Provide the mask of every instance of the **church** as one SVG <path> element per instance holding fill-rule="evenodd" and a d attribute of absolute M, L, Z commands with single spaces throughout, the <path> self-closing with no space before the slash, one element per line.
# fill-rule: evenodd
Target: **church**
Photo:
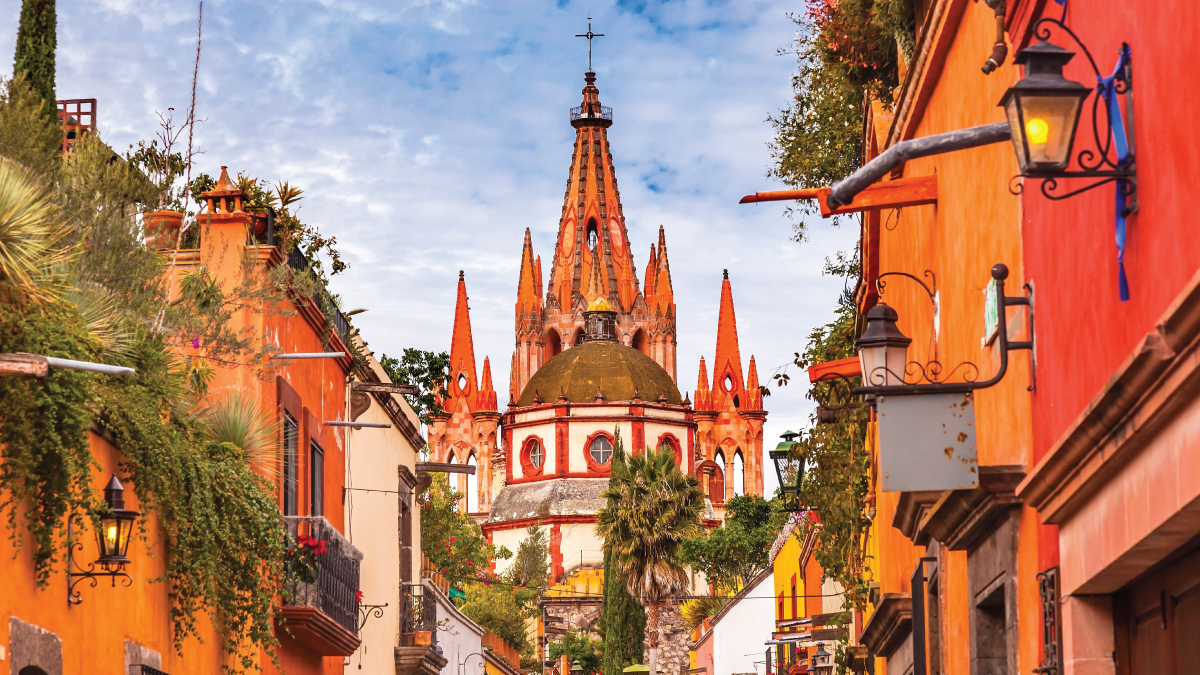
<path fill-rule="evenodd" d="M 766 416 L 753 356 L 744 370 L 739 348 L 732 289 L 727 271 L 721 281 L 711 384 L 706 363 L 701 357 L 695 391 L 682 395 L 678 381 L 675 303 L 664 227 L 660 226 L 640 282 L 628 234 L 607 131 L 613 123 L 612 109 L 601 104 L 595 73 L 588 71 L 581 105 L 571 109 L 569 119 L 576 132 L 556 243 L 544 283 L 542 257 L 535 255 L 529 228 L 525 232 L 515 303 L 514 344 L 507 407 L 499 410 L 488 356 L 477 371 L 465 276 L 460 271 L 450 351 L 450 377 L 442 412 L 427 429 L 430 460 L 474 465 L 475 475 L 456 475 L 468 507 L 492 543 L 516 551 L 531 524 L 549 531 L 551 583 L 565 583 L 602 565 L 602 544 L 593 531 L 611 464 L 617 428 L 627 452 L 638 453 L 650 448 L 670 448 L 683 471 L 697 478 L 707 498 L 706 522 L 718 526 L 727 500 L 738 494 L 763 495 L 763 426 Z"/>

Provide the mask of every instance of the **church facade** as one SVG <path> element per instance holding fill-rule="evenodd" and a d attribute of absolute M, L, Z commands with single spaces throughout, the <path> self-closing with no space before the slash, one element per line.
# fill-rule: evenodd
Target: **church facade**
<path fill-rule="evenodd" d="M 556 243 L 544 283 L 541 257 L 534 253 L 530 231 L 525 232 L 515 307 L 514 339 L 507 407 L 500 411 L 487 356 L 477 372 L 465 279 L 460 271 L 450 358 L 450 379 L 442 414 L 427 428 L 431 461 L 474 464 L 475 476 L 455 475 L 473 513 L 492 542 L 515 551 L 531 524 L 549 531 L 552 580 L 566 583 L 573 574 L 602 564 L 601 543 L 593 532 L 618 431 L 627 452 L 643 452 L 648 448 L 670 448 L 682 470 L 698 478 L 709 502 L 706 518 L 712 527 L 720 523 L 725 502 L 736 494 L 763 495 L 763 401 L 753 356 L 744 371 L 739 346 L 732 290 L 727 271 L 721 283 L 716 343 L 711 362 L 700 359 L 696 389 L 682 396 L 677 378 L 677 310 L 672 287 L 665 227 L 651 245 L 641 282 L 630 243 L 607 131 L 612 124 L 612 109 L 601 105 L 594 72 L 587 72 L 581 105 L 569 112 L 576 135 Z"/>

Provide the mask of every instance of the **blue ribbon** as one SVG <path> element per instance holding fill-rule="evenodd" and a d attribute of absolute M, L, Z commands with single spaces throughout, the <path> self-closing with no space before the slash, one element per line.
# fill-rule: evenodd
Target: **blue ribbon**
<path fill-rule="evenodd" d="M 1124 81 L 1130 57 L 1129 45 L 1123 45 L 1120 51 L 1120 56 L 1112 74 L 1108 77 L 1098 77 L 1096 91 L 1106 100 L 1118 167 L 1126 167 L 1131 159 L 1126 135 L 1125 126 L 1119 104 L 1116 86 L 1118 80 Z M 1126 239 L 1126 218 L 1130 211 L 1127 201 L 1128 182 L 1124 177 L 1116 180 L 1115 235 L 1117 250 L 1119 296 L 1122 302 L 1129 300 L 1129 289 L 1123 261 Z"/>

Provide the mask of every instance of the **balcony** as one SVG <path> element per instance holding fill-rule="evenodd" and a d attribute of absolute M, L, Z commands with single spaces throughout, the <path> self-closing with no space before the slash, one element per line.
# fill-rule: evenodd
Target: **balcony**
<path fill-rule="evenodd" d="M 395 650 L 395 667 L 397 675 L 437 675 L 448 663 L 437 644 L 437 607 L 435 597 L 423 583 L 413 584 L 403 584 L 401 590 L 400 645 Z"/>
<path fill-rule="evenodd" d="M 606 128 L 612 125 L 612 108 L 607 106 L 600 106 L 592 105 L 585 107 L 584 106 L 570 108 L 570 118 L 572 126 L 578 128 L 582 126 L 598 126 Z"/>
<path fill-rule="evenodd" d="M 276 624 L 283 632 L 304 643 L 311 649 L 324 656 L 349 656 L 358 648 L 360 641 L 357 635 L 358 610 L 355 595 L 359 588 L 359 577 L 362 554 L 322 517 L 284 517 L 285 525 L 293 543 L 305 537 L 324 544 L 315 555 L 316 566 L 305 565 L 295 556 L 289 559 L 281 591 L 282 605 Z M 302 548 L 292 543 L 293 549 Z"/>

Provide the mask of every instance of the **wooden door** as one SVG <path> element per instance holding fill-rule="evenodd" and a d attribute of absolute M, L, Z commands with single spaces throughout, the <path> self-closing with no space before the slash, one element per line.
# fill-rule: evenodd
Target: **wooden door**
<path fill-rule="evenodd" d="M 1196 550 L 1162 570 L 1155 572 L 1117 596 L 1114 605 L 1118 652 L 1117 672 L 1123 675 L 1194 675 L 1200 672 L 1200 550 Z"/>

